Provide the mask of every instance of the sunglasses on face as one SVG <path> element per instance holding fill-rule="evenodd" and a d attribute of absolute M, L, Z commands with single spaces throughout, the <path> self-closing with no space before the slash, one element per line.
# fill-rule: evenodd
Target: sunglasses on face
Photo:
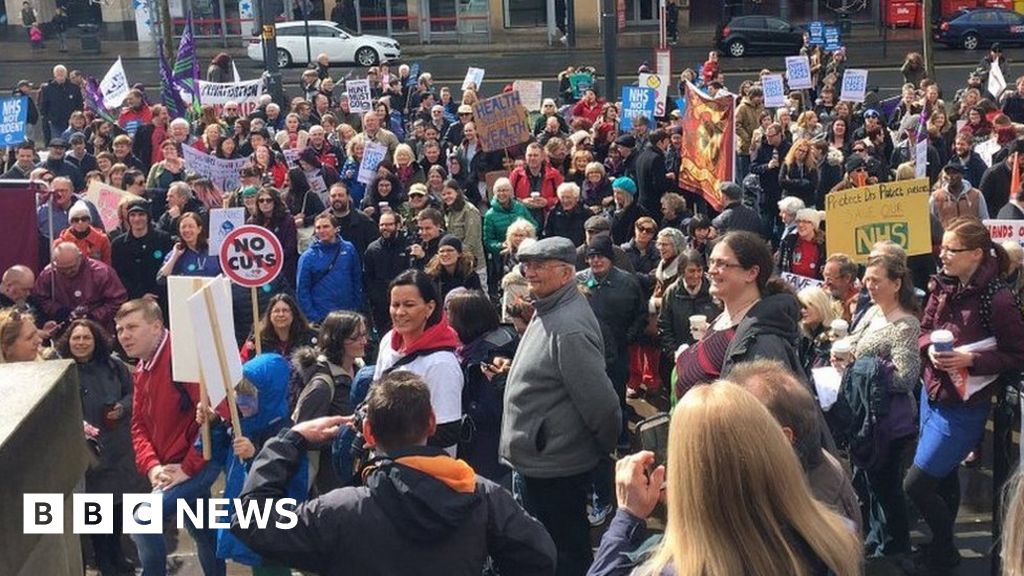
<path fill-rule="evenodd" d="M 74 217 L 70 219 L 71 224 L 72 223 L 87 222 L 91 222 L 91 218 L 87 217 Z"/>

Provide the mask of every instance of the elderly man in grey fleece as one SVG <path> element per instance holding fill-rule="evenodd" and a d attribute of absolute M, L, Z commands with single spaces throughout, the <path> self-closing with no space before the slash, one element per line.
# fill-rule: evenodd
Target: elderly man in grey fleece
<path fill-rule="evenodd" d="M 592 561 L 586 505 L 592 472 L 601 457 L 614 450 L 622 418 L 617 396 L 605 371 L 604 347 L 599 322 L 574 282 L 575 248 L 568 239 L 552 236 L 520 249 L 518 257 L 533 300 L 535 315 L 526 330 L 508 375 L 499 450 L 501 458 L 513 467 L 522 480 L 520 484 L 526 509 L 543 523 L 554 540 L 558 553 L 557 575 L 584 575 Z"/>

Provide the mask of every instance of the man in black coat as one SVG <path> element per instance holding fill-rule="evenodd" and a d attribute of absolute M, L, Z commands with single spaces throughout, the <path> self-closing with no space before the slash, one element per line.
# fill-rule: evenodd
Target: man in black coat
<path fill-rule="evenodd" d="M 85 183 L 84 176 L 76 166 L 68 161 L 64 158 L 67 147 L 66 141 L 60 138 L 53 138 L 48 145 L 48 154 L 47 159 L 43 162 L 39 163 L 37 167 L 45 168 L 56 177 L 60 176 L 69 178 L 73 184 L 74 192 L 79 192 L 85 189 Z"/>
<path fill-rule="evenodd" d="M 1010 190 L 1015 153 L 1020 159 L 1020 164 L 1024 167 L 1024 141 L 1016 140 L 1006 147 L 1008 152 L 1004 160 L 994 164 L 985 170 L 977 187 L 983 195 L 990 214 L 997 214 L 1009 200 L 1010 195 L 1018 192 Z"/>
<path fill-rule="evenodd" d="M 656 219 L 660 221 L 660 202 L 662 195 L 670 190 L 672 182 L 666 177 L 667 171 L 665 154 L 671 142 L 669 133 L 664 129 L 656 129 L 650 133 L 647 146 L 640 153 L 637 158 L 636 165 L 638 196 L 637 203 Z"/>
<path fill-rule="evenodd" d="M 162 159 L 162 153 L 159 146 L 163 140 L 171 137 L 167 131 L 170 117 L 164 105 L 156 104 L 151 107 L 152 119 L 138 128 L 132 140 L 132 153 L 144 166 L 144 173 L 147 174 L 152 165 Z"/>
<path fill-rule="evenodd" d="M 379 238 L 372 241 L 363 254 L 363 269 L 364 293 L 367 297 L 374 327 L 380 336 L 392 327 L 389 311 L 389 294 L 388 287 L 391 281 L 409 267 L 408 241 L 401 232 L 400 219 L 394 211 L 386 211 L 381 214 L 378 222 Z"/>
<path fill-rule="evenodd" d="M 346 186 L 340 182 L 332 185 L 329 192 L 330 206 L 327 210 L 338 220 L 339 233 L 343 239 L 352 243 L 360 257 L 365 253 L 369 245 L 379 236 L 377 226 L 371 218 L 359 210 L 351 207 L 351 199 Z"/>
<path fill-rule="evenodd" d="M 779 172 L 789 148 L 783 136 L 783 129 L 779 123 L 771 123 L 765 131 L 764 140 L 759 147 L 756 155 L 751 164 L 750 172 L 759 176 L 761 188 L 760 209 L 763 222 L 773 222 L 777 217 L 777 204 L 781 197 L 781 186 L 779 180 Z"/>
<path fill-rule="evenodd" d="M 719 185 L 725 204 L 723 211 L 711 222 L 718 236 L 733 231 L 749 231 L 763 237 L 765 236 L 765 228 L 764 223 L 756 211 L 742 204 L 743 189 L 735 183 L 729 182 Z"/>
<path fill-rule="evenodd" d="M 58 65 L 53 68 L 53 79 L 42 87 L 40 95 L 40 112 L 46 120 L 44 127 L 47 141 L 52 137 L 58 137 L 67 129 L 70 116 L 74 112 L 83 109 L 84 105 L 81 89 L 74 84 L 68 81 L 68 73 L 66 67 L 62 65 Z"/>
<path fill-rule="evenodd" d="M 141 198 L 130 202 L 126 209 L 128 225 L 128 230 L 111 241 L 112 259 L 112 266 L 117 273 L 126 289 L 129 299 L 148 297 L 156 298 L 161 305 L 161 310 L 166 310 L 167 287 L 157 282 L 157 273 L 163 263 L 163 256 L 170 253 L 173 243 L 171 235 L 155 228 L 151 222 L 148 203 Z"/>

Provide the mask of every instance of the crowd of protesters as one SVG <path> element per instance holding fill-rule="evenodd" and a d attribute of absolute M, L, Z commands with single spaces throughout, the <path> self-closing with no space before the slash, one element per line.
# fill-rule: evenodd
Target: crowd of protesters
<path fill-rule="evenodd" d="M 226 559 L 253 566 L 254 574 L 289 574 L 292 567 L 328 574 L 367 573 L 538 574 L 860 574 L 865 556 L 892 556 L 910 574 L 945 574 L 961 561 L 954 537 L 961 465 L 977 465 L 993 395 L 1016 382 L 1024 357 L 1022 249 L 993 242 L 982 218 L 1024 219 L 1024 76 L 1002 94 L 989 94 L 986 81 L 991 66 L 1012 77 L 998 43 L 962 86 L 938 86 L 908 54 L 900 96 L 853 105 L 837 98 L 846 54 L 808 46 L 815 88 L 791 93 L 782 109 L 766 109 L 758 81 L 730 86 L 715 59 L 679 76 L 712 94 L 736 93 L 736 179 L 720 185 L 721 212 L 701 194 L 678 185 L 683 125 L 679 110 L 621 131 L 618 104 L 564 86 L 531 117 L 532 140 L 500 151 L 484 150 L 474 120 L 475 89 L 454 92 L 404 65 L 370 68 L 373 111 L 358 115 L 325 61 L 303 75 L 302 91 L 283 107 L 266 96 L 245 116 L 236 102 L 179 119 L 137 87 L 114 122 L 84 106 L 81 74 L 59 65 L 33 101 L 28 120 L 46 143 L 24 142 L 4 158 L 3 178 L 43 182 L 37 232 L 45 262 L 26 262 L 2 272 L 0 300 L 0 363 L 73 358 L 79 374 L 87 437 L 100 449 L 84 490 L 120 493 L 160 488 L 166 502 L 206 497 L 222 472 L 228 496 L 256 499 L 292 496 L 303 502 L 296 532 L 192 529 L 204 573 L 224 574 Z M 236 390 L 241 430 L 233 430 L 227 406 L 204 406 L 195 383 L 179 382 L 171 375 L 167 277 L 220 275 L 218 257 L 209 253 L 209 210 L 235 206 L 277 236 L 286 251 L 282 275 L 260 293 L 261 327 L 254 334 L 249 291 L 234 292 L 235 329 L 246 375 Z M 827 197 L 835 191 L 912 178 L 917 139 L 927 139 L 931 253 L 910 255 L 896 242 L 878 242 L 864 266 L 826 246 Z M 667 459 L 631 452 L 632 399 L 643 397 L 673 405 Z M 222 190 L 186 165 L 184 146 L 225 159 L 246 158 L 237 189 Z M 84 191 L 95 180 L 125 190 L 118 228 L 107 231 Z M 96 565 L 105 576 L 133 570 L 117 535 L 92 537 Z M 1006 569 L 1022 571 L 1020 486 L 1012 483 L 1011 524 L 1004 525 Z M 168 549 L 161 535 L 133 535 L 144 574 L 165 574 Z M 370 183 L 358 179 L 363 151 L 372 142 L 389 150 Z M 827 402 L 814 375 L 828 367 L 842 380 L 840 397 Z M 648 537 L 643 525 L 660 500 L 668 504 L 665 533 Z M 911 549 L 911 504 L 930 529 L 930 544 Z M 213 425 L 213 458 L 207 462 L 196 439 L 203 424 Z M 589 529 L 611 521 L 595 557 Z M 816 281 L 797 292 L 779 273 Z"/>

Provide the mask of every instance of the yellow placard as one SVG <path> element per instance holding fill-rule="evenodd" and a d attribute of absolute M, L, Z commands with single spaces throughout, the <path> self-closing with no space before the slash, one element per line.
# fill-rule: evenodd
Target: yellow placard
<path fill-rule="evenodd" d="M 927 177 L 912 180 L 884 183 L 830 193 L 826 200 L 826 245 L 829 253 L 845 253 L 859 263 L 865 263 L 873 245 L 881 241 L 889 240 L 903 247 L 909 255 L 929 253 L 931 249 L 931 241 L 928 202 L 930 188 Z"/>

